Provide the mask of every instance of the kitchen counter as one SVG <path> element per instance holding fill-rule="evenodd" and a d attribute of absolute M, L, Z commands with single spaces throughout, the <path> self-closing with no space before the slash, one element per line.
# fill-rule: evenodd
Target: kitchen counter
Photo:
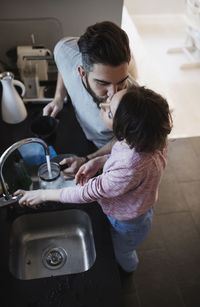
<path fill-rule="evenodd" d="M 113 251 L 112 243 L 109 231 L 109 225 L 107 219 L 98 203 L 94 202 L 89 204 L 71 204 L 65 205 L 58 203 L 51 203 L 37 210 L 26 208 L 22 208 L 17 205 L 6 207 L 0 209 L 0 237 L 1 251 L 0 260 L 1 280 L 3 285 L 1 288 L 1 307 L 7 307 L 11 306 L 32 307 L 57 306 L 78 307 L 123 306 L 121 287 L 119 275 Z M 35 214 L 44 211 L 67 210 L 76 208 L 84 211 L 90 216 L 93 228 L 96 251 L 96 259 L 94 265 L 87 271 L 83 273 L 53 277 L 30 280 L 20 280 L 13 277 L 9 271 L 8 265 L 9 251 L 9 235 L 12 222 L 19 216 L 25 214 Z M 53 146 L 57 154 L 70 153 L 82 156 L 86 155 L 95 150 L 94 145 L 87 141 L 80 127 L 75 118 L 72 105 L 68 102 L 58 116 L 59 122 L 56 140 Z M 28 118 L 22 123 L 14 125 L 10 125 L 5 123 L 0 120 L 0 129 L 1 133 L 0 138 L 1 145 L 0 154 L 13 143 L 24 138 L 32 136 L 29 128 L 31 120 L 42 113 L 42 105 L 27 104 Z"/>

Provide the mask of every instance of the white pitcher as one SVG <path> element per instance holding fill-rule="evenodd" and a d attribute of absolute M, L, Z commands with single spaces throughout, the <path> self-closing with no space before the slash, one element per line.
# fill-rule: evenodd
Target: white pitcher
<path fill-rule="evenodd" d="M 2 86 L 2 92 L 1 107 L 2 119 L 7 123 L 12 124 L 16 124 L 22 122 L 27 116 L 27 111 L 23 101 L 15 88 L 15 85 L 20 87 L 22 89 L 22 93 L 21 96 L 23 97 L 25 93 L 25 87 L 23 83 L 17 80 L 14 80 L 14 75 L 9 72 L 5 72 L 0 74 L 0 79 Z"/>

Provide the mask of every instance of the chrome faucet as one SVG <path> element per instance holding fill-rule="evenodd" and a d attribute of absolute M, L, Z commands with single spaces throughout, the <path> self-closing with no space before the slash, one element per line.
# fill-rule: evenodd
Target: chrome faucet
<path fill-rule="evenodd" d="M 29 143 L 38 143 L 42 145 L 44 149 L 46 157 L 47 156 L 49 156 L 49 149 L 47 144 L 42 140 L 38 138 L 27 138 L 19 141 L 10 146 L 9 148 L 4 151 L 0 158 L 0 180 L 2 187 L 3 193 L 3 197 L 0 198 L 0 207 L 11 204 L 17 201 L 21 196 L 13 196 L 9 193 L 5 183 L 2 170 L 3 170 L 3 166 L 6 160 L 11 153 L 18 148 L 23 145 Z"/>

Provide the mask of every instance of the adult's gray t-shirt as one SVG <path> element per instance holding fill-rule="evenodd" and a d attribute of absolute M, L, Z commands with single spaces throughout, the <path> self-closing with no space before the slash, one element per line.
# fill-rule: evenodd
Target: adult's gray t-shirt
<path fill-rule="evenodd" d="M 54 51 L 54 56 L 57 67 L 62 77 L 65 86 L 71 99 L 75 112 L 78 121 L 81 127 L 85 134 L 87 139 L 91 141 L 99 148 L 109 142 L 113 137 L 113 132 L 109 130 L 99 116 L 100 110 L 97 105 L 93 100 L 92 96 L 88 93 L 83 84 L 80 76 L 78 70 L 78 66 L 82 64 L 82 60 L 80 51 L 77 44 L 78 38 L 71 37 L 67 37 L 59 41 L 56 45 Z"/>

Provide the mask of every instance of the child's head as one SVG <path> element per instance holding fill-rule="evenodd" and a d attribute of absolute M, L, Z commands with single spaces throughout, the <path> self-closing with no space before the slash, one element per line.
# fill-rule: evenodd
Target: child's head
<path fill-rule="evenodd" d="M 131 86 L 130 88 L 119 92 L 114 95 L 110 103 L 102 104 L 99 106 L 105 105 L 108 113 L 101 111 L 101 116 L 108 128 L 112 129 L 118 141 L 125 140 L 130 147 L 134 147 L 137 152 L 145 152 L 150 153 L 156 150 L 161 150 L 166 146 L 167 135 L 171 132 L 172 126 L 172 119 L 167 101 L 160 95 L 149 89 L 142 87 Z M 107 117 L 107 123 L 105 118 L 105 117 Z"/>

